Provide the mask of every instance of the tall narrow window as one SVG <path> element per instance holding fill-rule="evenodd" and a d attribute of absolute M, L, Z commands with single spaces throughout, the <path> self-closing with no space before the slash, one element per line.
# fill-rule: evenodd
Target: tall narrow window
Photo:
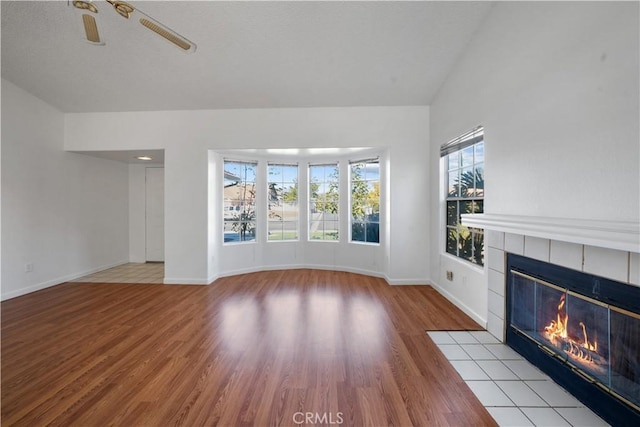
<path fill-rule="evenodd" d="M 309 240 L 339 240 L 339 171 L 337 162 L 331 164 L 311 165 L 309 167 Z"/>
<path fill-rule="evenodd" d="M 446 144 L 441 147 L 441 154 L 445 159 L 446 172 L 445 176 L 447 192 L 446 199 L 446 252 L 479 265 L 484 265 L 484 240 L 483 229 L 471 228 L 461 225 L 460 214 L 473 213 L 482 213 L 484 200 L 484 141 L 483 128 L 480 127 Z"/>
<path fill-rule="evenodd" d="M 224 243 L 250 241 L 255 240 L 256 226 L 256 178 L 257 162 L 245 162 L 224 160 L 224 201 L 223 205 L 224 231 Z"/>
<path fill-rule="evenodd" d="M 350 223 L 351 225 L 351 241 L 356 242 L 379 243 L 380 217 L 380 166 L 379 159 L 375 158 L 353 162 L 350 163 L 350 191 L 351 213 Z"/>
<path fill-rule="evenodd" d="M 279 164 L 269 163 L 268 166 L 268 241 L 297 240 L 299 235 L 298 174 L 298 164 Z"/>

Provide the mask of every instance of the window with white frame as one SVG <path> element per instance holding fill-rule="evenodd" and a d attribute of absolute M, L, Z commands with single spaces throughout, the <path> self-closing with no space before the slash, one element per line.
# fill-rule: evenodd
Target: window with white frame
<path fill-rule="evenodd" d="M 309 165 L 308 171 L 309 181 L 308 191 L 309 199 L 309 223 L 308 236 L 309 240 L 330 240 L 337 241 L 339 238 L 339 172 L 338 163 L 331 163 L 329 164 L 321 164 Z"/>
<path fill-rule="evenodd" d="M 268 241 L 296 240 L 299 238 L 299 216 L 298 193 L 298 164 L 286 164 L 268 163 L 268 186 L 267 190 L 268 200 Z"/>
<path fill-rule="evenodd" d="M 232 243 L 254 241 L 256 234 L 256 184 L 257 162 L 252 162 L 224 160 L 223 216 L 224 220 L 224 243 Z"/>
<path fill-rule="evenodd" d="M 446 189 L 445 203 L 446 209 L 446 240 L 445 249 L 447 253 L 461 258 L 480 266 L 484 265 L 484 234 L 482 229 L 467 227 L 461 224 L 460 214 L 482 213 L 484 202 L 484 134 L 482 126 L 449 142 L 441 147 L 441 156 L 444 157 Z"/>
<path fill-rule="evenodd" d="M 380 229 L 380 165 L 379 158 L 374 158 L 350 162 L 350 200 L 351 214 L 350 218 L 351 238 L 351 242 L 380 243 L 379 233 Z"/>

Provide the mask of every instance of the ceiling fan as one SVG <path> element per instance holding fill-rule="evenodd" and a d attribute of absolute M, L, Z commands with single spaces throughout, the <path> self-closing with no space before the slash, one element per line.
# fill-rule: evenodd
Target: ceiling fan
<path fill-rule="evenodd" d="M 125 1 L 111 0 L 106 0 L 115 10 L 119 15 L 126 19 L 138 20 L 141 25 L 162 37 L 186 53 L 193 53 L 196 49 L 196 45 L 192 42 L 184 37 Z M 79 11 L 82 19 L 82 23 L 87 41 L 92 44 L 101 45 L 105 44 L 98 31 L 98 9 L 95 3 L 91 0 L 74 0 L 70 3 Z"/>

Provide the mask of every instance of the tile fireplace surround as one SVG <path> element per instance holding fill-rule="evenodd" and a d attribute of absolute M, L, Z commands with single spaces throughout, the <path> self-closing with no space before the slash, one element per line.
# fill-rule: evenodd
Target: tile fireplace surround
<path fill-rule="evenodd" d="M 510 215 L 477 214 L 473 215 L 462 215 L 462 224 L 485 229 L 486 271 L 488 283 L 487 331 L 501 342 L 506 344 L 506 275 L 506 253 L 515 254 L 638 287 L 640 287 L 640 224 L 631 222 L 595 221 L 531 217 Z"/>
<path fill-rule="evenodd" d="M 508 215 L 477 214 L 475 215 L 462 215 L 463 225 L 485 228 L 485 240 L 488 271 L 488 305 L 487 330 L 500 341 L 505 342 L 505 253 L 512 253 L 640 287 L 640 224 L 629 222 L 611 222 L 544 218 Z"/>

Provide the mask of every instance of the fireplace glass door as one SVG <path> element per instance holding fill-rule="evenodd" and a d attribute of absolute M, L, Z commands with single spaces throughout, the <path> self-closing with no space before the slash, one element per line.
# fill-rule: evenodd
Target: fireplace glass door
<path fill-rule="evenodd" d="M 636 407 L 640 407 L 640 318 L 637 314 L 605 304 L 599 301 L 512 270 L 512 279 L 510 327 L 534 341 L 543 350 L 551 356 L 562 359 L 574 369 L 578 375 L 614 394 Z"/>

